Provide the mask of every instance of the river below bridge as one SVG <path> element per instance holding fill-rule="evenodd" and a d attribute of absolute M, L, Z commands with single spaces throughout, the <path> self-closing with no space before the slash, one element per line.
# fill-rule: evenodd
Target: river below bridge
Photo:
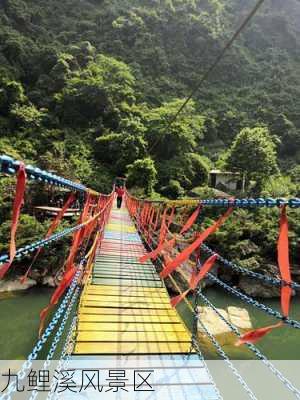
<path fill-rule="evenodd" d="M 4 293 L 0 293 L 0 359 L 23 359 L 27 357 L 36 341 L 39 322 L 39 314 L 42 308 L 48 304 L 53 289 L 41 288 L 40 287 L 20 292 Z M 300 359 L 300 330 L 287 327 L 275 330 L 261 341 L 258 347 L 269 359 Z M 224 308 L 230 305 L 245 308 L 249 311 L 252 322 L 254 326 L 263 326 L 267 324 L 274 323 L 274 319 L 265 315 L 264 313 L 250 306 L 245 306 L 240 300 L 228 296 L 223 292 L 213 288 L 205 289 L 205 294 L 217 307 Z M 224 349 L 231 358 L 238 359 L 251 358 L 251 354 L 246 350 L 244 346 L 238 348 L 230 344 L 223 347 Z M 178 310 L 188 326 L 192 326 L 192 317 L 189 311 L 183 302 L 179 305 Z M 291 318 L 298 319 L 300 315 L 300 298 L 293 298 Z M 206 358 L 215 359 L 217 357 L 211 346 L 203 346 L 203 353 Z M 265 301 L 264 303 L 278 310 L 279 303 L 279 299 Z M 45 357 L 46 353 L 42 353 L 41 356 Z"/>

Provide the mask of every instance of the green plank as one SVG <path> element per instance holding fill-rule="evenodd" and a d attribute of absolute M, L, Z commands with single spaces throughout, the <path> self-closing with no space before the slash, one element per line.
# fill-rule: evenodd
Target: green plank
<path fill-rule="evenodd" d="M 116 264 L 95 264 L 94 269 L 97 270 L 101 270 L 112 271 L 110 270 L 121 271 L 126 270 L 134 272 L 144 272 L 155 273 L 156 271 L 154 267 L 146 267 L 142 265 L 141 266 L 137 266 Z"/>
<path fill-rule="evenodd" d="M 93 277 L 109 277 L 113 279 L 128 279 L 137 280 L 156 281 L 160 281 L 160 278 L 153 276 L 147 276 L 142 274 L 134 275 L 130 276 L 132 275 L 122 274 L 123 275 L 116 274 L 110 273 L 112 274 L 105 274 L 99 273 L 95 272 L 97 273 L 93 273 Z"/>
<path fill-rule="evenodd" d="M 163 285 L 161 281 L 151 281 L 143 280 L 123 279 L 102 278 L 95 277 L 94 279 L 93 277 L 92 283 L 98 285 L 107 285 L 118 286 L 123 287 L 121 286 L 126 286 L 151 287 L 163 287 Z"/>
<path fill-rule="evenodd" d="M 125 271 L 108 271 L 94 270 L 93 272 L 93 276 L 107 276 L 122 277 L 126 276 L 130 278 L 137 279 L 137 278 L 154 280 L 158 280 L 160 279 L 156 273 L 151 274 L 141 273 L 132 273 Z"/>
<path fill-rule="evenodd" d="M 141 263 L 139 262 L 138 258 L 126 258 L 118 256 L 114 257 L 110 257 L 110 258 L 102 256 L 103 257 L 97 257 L 95 263 L 104 263 L 102 262 L 111 263 L 118 263 L 122 262 L 122 264 L 136 264 L 141 265 Z M 149 265 L 153 266 L 154 265 L 150 262 L 146 262 L 142 264 L 143 265 Z"/>

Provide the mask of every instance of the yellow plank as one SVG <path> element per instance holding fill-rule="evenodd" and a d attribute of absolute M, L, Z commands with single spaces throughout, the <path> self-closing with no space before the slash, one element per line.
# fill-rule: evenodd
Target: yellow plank
<path fill-rule="evenodd" d="M 159 315 L 147 315 L 149 316 L 141 315 L 109 315 L 87 314 L 79 314 L 79 322 L 91 322 L 108 323 L 106 322 L 113 323 L 132 323 L 136 325 L 141 324 L 150 324 L 171 323 L 175 325 L 183 325 L 177 316 Z"/>
<path fill-rule="evenodd" d="M 185 332 L 109 332 L 105 331 L 101 332 L 97 331 L 79 331 L 77 335 L 77 341 L 80 342 L 190 342 L 190 336 Z"/>
<path fill-rule="evenodd" d="M 190 349 L 190 343 L 158 343 L 152 342 L 145 343 L 141 342 L 137 343 L 133 342 L 114 343 L 110 342 L 89 342 L 87 343 L 83 342 L 79 342 L 75 344 L 74 354 L 177 354 L 188 353 Z"/>
<path fill-rule="evenodd" d="M 126 309 L 126 308 L 103 307 L 99 308 L 95 307 L 83 307 L 79 306 L 79 314 L 83 313 L 87 314 L 108 315 L 142 315 L 146 316 L 151 315 L 157 315 L 164 316 L 166 315 L 171 316 L 175 316 L 179 319 L 178 315 L 175 310 L 170 308 L 168 309 L 140 309 L 130 308 Z"/>
<path fill-rule="evenodd" d="M 136 228 L 129 226 L 128 227 L 124 227 L 121 232 L 126 233 L 135 233 L 137 232 Z M 120 231 L 120 227 L 115 225 L 108 225 L 107 227 L 107 231 Z"/>
<path fill-rule="evenodd" d="M 147 303 L 162 304 L 168 304 L 170 307 L 170 299 L 168 299 L 166 295 L 165 298 L 156 298 L 155 295 L 149 296 L 141 296 L 139 297 L 135 296 L 131 296 L 121 295 L 123 294 L 113 296 L 107 295 L 95 295 L 87 293 L 82 296 L 82 297 L 84 301 L 103 302 L 108 301 L 112 303 L 117 303 L 122 302 L 120 303 L 129 302 L 134 302 L 138 304 L 142 304 L 146 301 Z"/>
<path fill-rule="evenodd" d="M 117 221 L 111 221 L 106 225 L 106 229 L 108 229 L 112 226 L 116 226 L 120 229 L 126 228 L 129 227 L 133 227 L 133 224 L 128 223 L 130 224 L 121 223 Z"/>
<path fill-rule="evenodd" d="M 81 322 L 81 319 L 78 325 L 78 331 L 102 331 L 117 332 L 115 331 L 124 332 L 186 332 L 185 328 L 182 324 L 170 323 L 138 323 L 132 322 L 128 323 L 124 322 L 114 322 L 116 323 L 108 322 Z"/>
<path fill-rule="evenodd" d="M 165 288 L 147 287 L 139 287 L 125 286 L 103 285 L 90 285 L 88 289 L 88 292 L 100 293 L 100 294 L 105 293 L 127 293 L 131 292 L 140 293 L 149 293 L 166 294 L 167 292 Z"/>
<path fill-rule="evenodd" d="M 131 298 L 137 301 L 142 301 L 142 299 L 146 298 L 154 300 L 157 302 L 159 301 L 163 302 L 170 303 L 170 299 L 168 295 L 164 293 L 163 294 L 151 293 L 145 293 L 147 294 L 133 292 L 133 293 L 128 292 L 124 292 L 124 294 L 122 291 L 113 293 L 100 293 L 92 292 L 87 289 L 85 296 L 89 298 L 93 297 L 93 299 L 106 297 L 112 300 L 117 299 L 121 297 L 125 297 Z"/>
<path fill-rule="evenodd" d="M 134 308 L 139 309 L 139 308 L 143 309 L 147 308 L 154 309 L 169 309 L 171 305 L 162 303 L 158 304 L 146 300 L 141 304 L 142 303 L 137 303 L 134 301 L 124 301 L 120 301 L 112 303 L 113 302 L 107 301 L 90 301 L 83 298 L 82 301 L 82 307 L 86 306 L 87 307 L 107 307 L 128 308 Z"/>

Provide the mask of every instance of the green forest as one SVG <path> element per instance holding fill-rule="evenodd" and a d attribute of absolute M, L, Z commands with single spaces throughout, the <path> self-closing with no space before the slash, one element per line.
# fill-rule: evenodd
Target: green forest
<path fill-rule="evenodd" d="M 173 124 L 167 129 L 169 122 L 255 3 L 251 0 L 2 0 L 0 5 L 0 152 L 83 183 L 99 192 L 110 193 L 114 176 L 127 176 L 127 186 L 136 194 L 152 198 L 209 197 L 214 195 L 209 186 L 209 172 L 212 168 L 240 172 L 245 177 L 246 187 L 244 193 L 229 193 L 242 196 L 291 197 L 300 195 L 300 3 L 296 0 L 267 0 L 214 72 Z M 226 256 L 249 268 L 273 274 L 278 223 L 278 210 L 260 210 L 255 215 L 250 211 L 236 211 L 236 218 L 227 224 L 211 241 Z M 11 204 L 14 180 L 10 178 L 0 178 L 0 215 L 3 222 L 0 229 L 1 252 L 6 249 Z M 19 240 L 32 240 L 45 232 L 47 223 L 38 222 L 26 208 L 21 220 Z M 295 216 L 297 211 L 290 211 L 292 256 L 295 267 L 300 262 L 297 250 L 300 225 Z M 26 198 L 33 204 L 40 204 L 44 197 L 33 184 Z M 206 215 L 207 224 L 216 214 L 211 212 Z M 54 260 L 57 252 L 52 250 Z"/>

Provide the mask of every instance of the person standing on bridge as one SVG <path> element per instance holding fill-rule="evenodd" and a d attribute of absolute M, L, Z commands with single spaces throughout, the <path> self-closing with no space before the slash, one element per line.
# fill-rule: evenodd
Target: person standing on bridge
<path fill-rule="evenodd" d="M 117 208 L 120 209 L 122 204 L 123 197 L 125 192 L 123 187 L 121 187 L 117 186 L 115 190 L 117 194 Z"/>

